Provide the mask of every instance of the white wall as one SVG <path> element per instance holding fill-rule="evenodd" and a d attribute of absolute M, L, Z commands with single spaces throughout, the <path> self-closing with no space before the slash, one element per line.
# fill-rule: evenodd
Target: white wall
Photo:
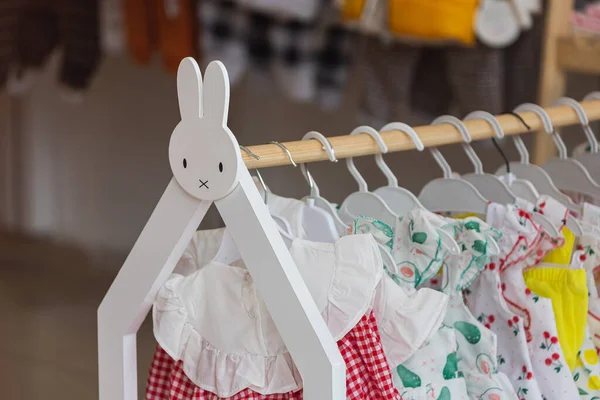
<path fill-rule="evenodd" d="M 74 105 L 61 99 L 57 88 L 55 67 L 47 68 L 31 93 L 15 104 L 20 105 L 22 145 L 20 174 L 23 184 L 23 197 L 19 205 L 23 208 L 22 227 L 27 231 L 48 235 L 81 245 L 93 251 L 123 254 L 130 248 L 170 178 L 167 154 L 169 136 L 179 118 L 177 106 L 175 79 L 161 70 L 160 66 L 143 67 L 132 65 L 127 59 L 105 59 L 83 103 Z M 357 125 L 356 119 L 357 85 L 351 86 L 343 109 L 333 113 L 322 112 L 313 105 L 297 104 L 287 100 L 264 79 L 247 79 L 233 90 L 229 124 L 241 144 L 251 145 L 273 140 L 298 140 L 308 131 L 317 129 L 327 136 L 346 134 Z M 388 164 L 397 172 L 401 184 L 414 191 L 440 173 L 430 156 L 413 152 L 387 155 Z M 342 161 L 335 165 L 325 162 L 311 167 L 324 195 L 332 201 L 339 201 L 356 188 Z M 308 189 L 299 171 L 287 167 L 264 170 L 263 174 L 270 187 L 279 194 L 297 196 L 305 195 Z M 383 184 L 383 178 L 376 168 L 372 158 L 368 157 L 357 162 L 374 188 Z M 467 171 L 469 163 L 457 146 L 448 146 L 443 152 L 457 171 Z M 481 155 L 490 170 L 502 161 L 491 148 L 475 147 L 487 153 Z M 0 98 L 0 130 L 6 125 L 7 103 Z M 213 216 L 208 223 L 216 224 L 219 217 Z M 0 199 L 0 211 L 5 210 L 4 202 Z M 585 84 L 583 94 L 591 87 Z"/>

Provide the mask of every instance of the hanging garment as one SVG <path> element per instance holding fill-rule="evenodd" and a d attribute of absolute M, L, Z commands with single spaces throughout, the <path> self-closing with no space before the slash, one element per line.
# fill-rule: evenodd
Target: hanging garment
<path fill-rule="evenodd" d="M 572 265 L 543 263 L 538 266 L 524 272 L 524 276 L 527 287 L 536 295 L 551 300 L 555 317 L 559 341 L 569 368 L 574 368 L 578 352 L 582 345 L 585 337 L 585 329 L 587 325 L 588 296 L 585 272 L 578 258 L 580 254 L 575 254 Z"/>
<path fill-rule="evenodd" d="M 600 366 L 598 362 L 597 354 L 592 342 L 586 325 L 587 313 L 587 289 L 582 257 L 584 250 L 575 253 L 571 265 L 551 264 L 542 264 L 525 272 L 524 275 L 526 283 L 533 293 L 551 300 L 556 318 L 559 343 L 565 353 L 567 363 L 573 372 L 573 379 L 577 385 L 581 399 L 591 399 L 600 397 Z"/>
<path fill-rule="evenodd" d="M 1 64 L 4 60 L 0 60 L 0 81 L 5 71 L 11 70 L 11 90 L 15 92 L 26 90 L 32 82 L 30 72 L 42 69 L 53 51 L 59 48 L 63 51 L 58 81 L 70 90 L 81 91 L 89 87 L 101 57 L 99 26 L 99 5 L 97 1 L 66 1 L 32 0 L 20 6 L 8 4 L 2 6 L 4 12 L 9 14 L 0 16 L 8 24 L 6 34 L 13 42 L 8 48 L 15 57 L 7 66 Z M 14 9 L 18 10 L 17 35 L 9 29 L 14 27 Z"/>
<path fill-rule="evenodd" d="M 497 336 L 497 369 L 508 377 L 519 399 L 531 400 L 543 398 L 536 377 L 533 373 L 533 368 L 529 354 L 524 320 L 510 310 L 502 294 L 502 283 L 500 277 L 500 266 L 505 269 L 510 267 L 513 263 L 518 262 L 524 253 L 523 248 L 530 248 L 532 243 L 539 241 L 540 231 L 538 226 L 531 219 L 530 214 L 514 205 L 502 205 L 493 203 L 488 206 L 486 222 L 490 225 L 499 230 L 502 235 L 496 240 L 500 249 L 500 254 L 491 258 L 481 275 L 465 290 L 466 302 L 473 314 L 486 328 L 491 329 Z"/>
<path fill-rule="evenodd" d="M 352 227 L 352 233 L 371 233 L 378 243 L 389 248 L 396 262 L 396 266 L 385 266 L 386 271 L 393 281 L 412 297 L 419 298 L 425 293 L 432 293 L 430 289 L 416 289 L 417 285 L 436 275 L 447 255 L 441 244 L 441 240 L 437 229 L 446 224 L 445 220 L 437 215 L 421 209 L 416 209 L 397 219 L 396 227 L 393 228 L 380 221 L 365 217 L 357 218 Z M 469 399 L 465 380 L 460 376 L 457 366 L 457 343 L 455 329 L 449 326 L 443 326 L 411 357 L 404 362 L 394 362 L 400 359 L 389 360 L 396 387 L 400 390 L 403 400 L 412 399 Z M 387 354 L 389 354 L 388 345 L 382 340 Z M 431 324 L 422 324 L 428 330 Z"/>
<path fill-rule="evenodd" d="M 339 26 L 321 26 L 317 22 L 294 19 L 280 20 L 269 14 L 248 10 L 229 0 L 208 0 L 201 3 L 197 14 L 202 26 L 202 52 L 206 63 L 216 59 L 223 61 L 229 71 L 232 84 L 238 82 L 249 67 L 253 66 L 258 74 L 271 74 L 280 89 L 290 98 L 297 101 L 319 101 L 323 108 L 332 109 L 340 106 L 351 60 L 353 40 L 354 36 L 351 31 Z"/>
<path fill-rule="evenodd" d="M 464 115 L 475 109 L 484 109 L 495 114 L 502 113 L 503 107 L 504 67 L 501 50 L 489 48 L 478 44 L 475 48 L 447 47 L 424 51 L 422 47 L 398 43 L 385 43 L 376 38 L 371 38 L 365 47 L 360 62 L 364 74 L 363 97 L 361 101 L 361 119 L 375 126 L 380 126 L 390 121 L 401 120 L 419 123 L 418 117 L 431 119 L 432 115 L 439 115 L 440 109 L 444 108 L 444 113 L 454 113 Z M 418 73 L 423 68 L 430 71 L 427 75 Z M 430 84 L 430 79 L 439 84 Z M 475 71 L 472 65 L 477 65 Z"/>
<path fill-rule="evenodd" d="M 381 346 L 377 341 L 378 330 L 375 318 L 372 312 L 363 317 L 337 344 L 347 366 L 346 377 L 347 392 L 346 399 L 401 399 L 388 378 L 383 386 L 366 380 L 365 376 L 381 377 L 388 368 Z M 151 365 L 146 396 L 147 400 L 215 400 L 215 394 L 194 384 L 185 373 L 182 360 L 175 362 L 159 345 L 155 354 Z M 261 394 L 247 388 L 226 399 L 237 400 L 303 400 L 302 389 L 284 393 L 270 394 Z M 298 375 L 293 379 L 300 380 Z"/>
<path fill-rule="evenodd" d="M 454 327 L 457 333 L 458 349 L 457 353 L 458 363 L 458 369 L 464 376 L 469 394 L 473 398 L 517 399 L 517 396 L 507 376 L 498 371 L 497 346 L 497 340 L 496 335 L 475 317 L 467 307 L 464 301 L 463 292 L 479 274 L 488 262 L 490 257 L 488 250 L 489 240 L 495 240 L 501 236 L 499 232 L 479 219 L 472 216 L 464 219 L 456 220 L 448 219 L 449 223 L 444 227 L 455 239 L 463 251 L 458 255 L 450 255 L 444 264 L 442 289 L 449 297 L 449 304 L 444 323 Z"/>
<path fill-rule="evenodd" d="M 598 399 L 600 396 L 600 364 L 597 351 L 591 339 L 589 331 L 586 328 L 585 338 L 583 344 L 578 352 L 575 367 L 573 371 L 573 378 L 578 388 L 581 399 L 586 400 Z"/>
<path fill-rule="evenodd" d="M 157 44 L 157 20 L 156 15 L 157 7 L 157 3 L 163 3 L 157 0 L 123 0 L 124 15 L 126 36 L 128 51 L 134 62 L 143 65 L 149 64 L 151 60 Z"/>
<path fill-rule="evenodd" d="M 588 203 L 584 203 L 581 225 L 584 230 L 584 235 L 580 238 L 579 251 L 583 251 L 584 263 L 584 267 L 586 271 L 587 283 L 589 295 L 588 316 L 588 324 L 590 332 L 596 348 L 600 348 L 600 298 L 595 278 L 596 274 L 600 269 L 600 208 Z"/>
<path fill-rule="evenodd" d="M 389 6 L 389 23 L 390 29 L 393 33 L 410 37 L 444 41 L 456 41 L 468 45 L 475 45 L 475 36 L 473 25 L 478 4 L 478 0 L 447 0 L 442 2 L 427 0 L 388 0 Z"/>
<path fill-rule="evenodd" d="M 177 73 L 180 61 L 186 57 L 197 57 L 196 32 L 196 2 L 189 0 L 165 0 L 156 2 L 157 8 L 157 31 L 158 33 L 157 44 L 165 69 L 173 74 Z"/>
<path fill-rule="evenodd" d="M 573 372 L 573 378 L 577 385 L 582 399 L 590 400 L 600 396 L 600 366 L 592 332 L 599 330 L 600 322 L 596 317 L 599 307 L 598 292 L 594 280 L 594 268 L 598 264 L 597 255 L 600 248 L 600 224 L 600 208 L 584 202 L 581 224 L 584 231 L 577 249 L 579 255 L 574 257 L 573 263 L 583 263 L 586 274 L 586 278 L 588 293 L 588 310 L 587 319 L 588 325 L 585 329 L 583 344 L 577 353 L 576 363 Z"/>
<path fill-rule="evenodd" d="M 436 400 L 440 399 L 463 400 L 470 399 L 467 390 L 466 381 L 460 375 L 457 364 L 457 341 L 455 329 L 444 324 L 429 341 L 413 356 L 405 362 L 397 366 L 393 372 L 394 383 L 399 390 L 403 400 L 420 400 L 429 399 Z"/>
<path fill-rule="evenodd" d="M 154 399 L 170 399 L 169 393 L 181 386 L 191 387 L 180 372 L 165 370 L 165 364 L 183 370 L 195 387 L 189 396 L 237 396 L 266 394 L 267 398 L 296 398 L 301 387 L 300 378 L 260 298 L 254 294 L 253 284 L 241 261 L 234 267 L 209 261 L 218 250 L 224 229 L 197 232 L 177 266 L 175 272 L 160 291 L 154 308 L 155 336 L 160 345 L 152 369 L 147 393 L 163 393 Z M 381 283 L 383 269 L 378 248 L 370 235 L 358 235 L 341 239 L 335 244 L 317 243 L 296 239 L 290 251 L 334 336 L 348 365 L 347 378 L 349 399 L 392 398 L 397 395 L 393 387 L 387 359 L 405 360 L 440 326 L 447 299 L 444 294 L 432 292 L 413 305 L 400 290 L 386 275 Z M 217 366 L 236 372 L 232 375 L 213 373 Z M 222 324 L 227 324 L 228 336 L 217 332 Z M 264 353 L 259 344 L 262 340 L 267 347 L 268 356 L 256 356 Z M 382 346 L 384 341 L 392 350 L 385 355 Z M 429 334 L 423 330 L 424 321 L 431 325 Z M 374 324 L 375 318 L 383 323 L 380 329 Z M 242 357 L 238 356 L 249 352 L 254 356 Z M 239 355 L 235 357 L 227 357 L 227 352 Z M 235 330 L 232 321 L 240 324 Z M 201 300 L 208 295 L 211 301 Z M 222 293 L 228 293 L 225 300 Z"/>
<path fill-rule="evenodd" d="M 527 335 L 529 352 L 533 368 L 533 374 L 536 378 L 543 395 L 547 400 L 578 399 L 578 391 L 565 359 L 558 337 L 555 318 L 551 300 L 538 296 L 526 285 L 523 274 L 526 268 L 539 264 L 548 253 L 555 248 L 561 247 L 564 242 L 563 238 L 551 238 L 543 231 L 538 237 L 531 243 L 526 242 L 524 238 L 515 244 L 520 249 L 517 255 L 511 258 L 519 260 L 507 266 L 502 258 L 499 265 L 501 274 L 503 295 L 510 309 L 524 321 L 523 325 Z M 547 196 L 542 196 L 536 206 L 531 208 L 542 213 L 552 221 L 557 227 L 562 229 L 568 210 L 557 201 Z M 534 224 L 530 219 L 526 219 L 525 224 Z"/>

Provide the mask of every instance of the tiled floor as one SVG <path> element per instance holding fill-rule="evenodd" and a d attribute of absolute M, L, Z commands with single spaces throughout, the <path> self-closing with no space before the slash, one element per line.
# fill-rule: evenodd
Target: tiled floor
<path fill-rule="evenodd" d="M 42 241 L 38 241 L 0 234 L 0 349 L 0 398 L 15 400 L 85 400 L 98 398 L 97 377 L 96 310 L 118 268 L 93 265 L 84 254 L 76 250 Z M 143 398 L 147 370 L 155 347 L 148 318 L 138 334 L 139 398 Z"/>

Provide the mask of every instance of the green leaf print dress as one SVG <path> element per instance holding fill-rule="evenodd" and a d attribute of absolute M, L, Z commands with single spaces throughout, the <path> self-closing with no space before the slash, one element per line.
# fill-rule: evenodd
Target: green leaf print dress
<path fill-rule="evenodd" d="M 478 321 L 465 304 L 463 292 L 484 268 L 490 257 L 490 241 L 500 237 L 499 232 L 477 218 L 470 217 L 462 220 L 453 220 L 449 219 L 445 229 L 452 234 L 459 245 L 464 250 L 458 255 L 452 255 L 447 258 L 443 270 L 441 290 L 449 296 L 449 304 L 444 323 L 455 328 L 458 344 L 458 370 L 466 380 L 467 388 L 470 398 L 480 400 L 513 400 L 518 398 L 507 376 L 497 371 L 497 340 L 495 334 Z"/>
<path fill-rule="evenodd" d="M 396 284 L 403 288 L 412 297 L 417 297 L 428 288 L 417 290 L 417 286 L 435 276 L 439 270 L 447 256 L 447 252 L 443 249 L 441 239 L 437 230 L 448 224 L 444 218 L 424 210 L 413 210 L 397 220 L 396 226 L 392 228 L 375 220 L 362 217 L 356 220 L 353 227 L 353 233 L 372 233 L 378 242 L 388 247 L 397 265 L 385 266 L 386 271 Z M 399 364 L 389 360 L 392 369 L 394 381 L 404 400 L 470 400 L 465 381 L 461 376 L 458 366 L 456 329 L 452 326 L 442 325 L 410 358 Z M 386 353 L 390 350 L 386 348 Z"/>

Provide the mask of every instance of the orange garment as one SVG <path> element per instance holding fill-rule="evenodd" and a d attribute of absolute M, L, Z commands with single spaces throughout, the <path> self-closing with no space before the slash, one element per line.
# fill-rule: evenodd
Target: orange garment
<path fill-rule="evenodd" d="M 469 45 L 475 45 L 474 19 L 478 4 L 478 0 L 389 0 L 389 18 L 390 30 L 396 34 L 419 38 L 438 40 L 454 40 Z"/>
<path fill-rule="evenodd" d="M 149 64 L 155 49 L 156 33 L 156 15 L 155 13 L 156 7 L 154 3 L 160 0 L 124 0 L 123 5 L 125 27 L 128 49 L 134 61 L 141 64 Z"/>
<path fill-rule="evenodd" d="M 158 47 L 163 59 L 163 63 L 166 69 L 171 73 L 176 74 L 180 61 L 186 57 L 196 57 L 197 53 L 196 45 L 195 14 L 195 2 L 191 0 L 157 0 L 158 10 Z"/>

